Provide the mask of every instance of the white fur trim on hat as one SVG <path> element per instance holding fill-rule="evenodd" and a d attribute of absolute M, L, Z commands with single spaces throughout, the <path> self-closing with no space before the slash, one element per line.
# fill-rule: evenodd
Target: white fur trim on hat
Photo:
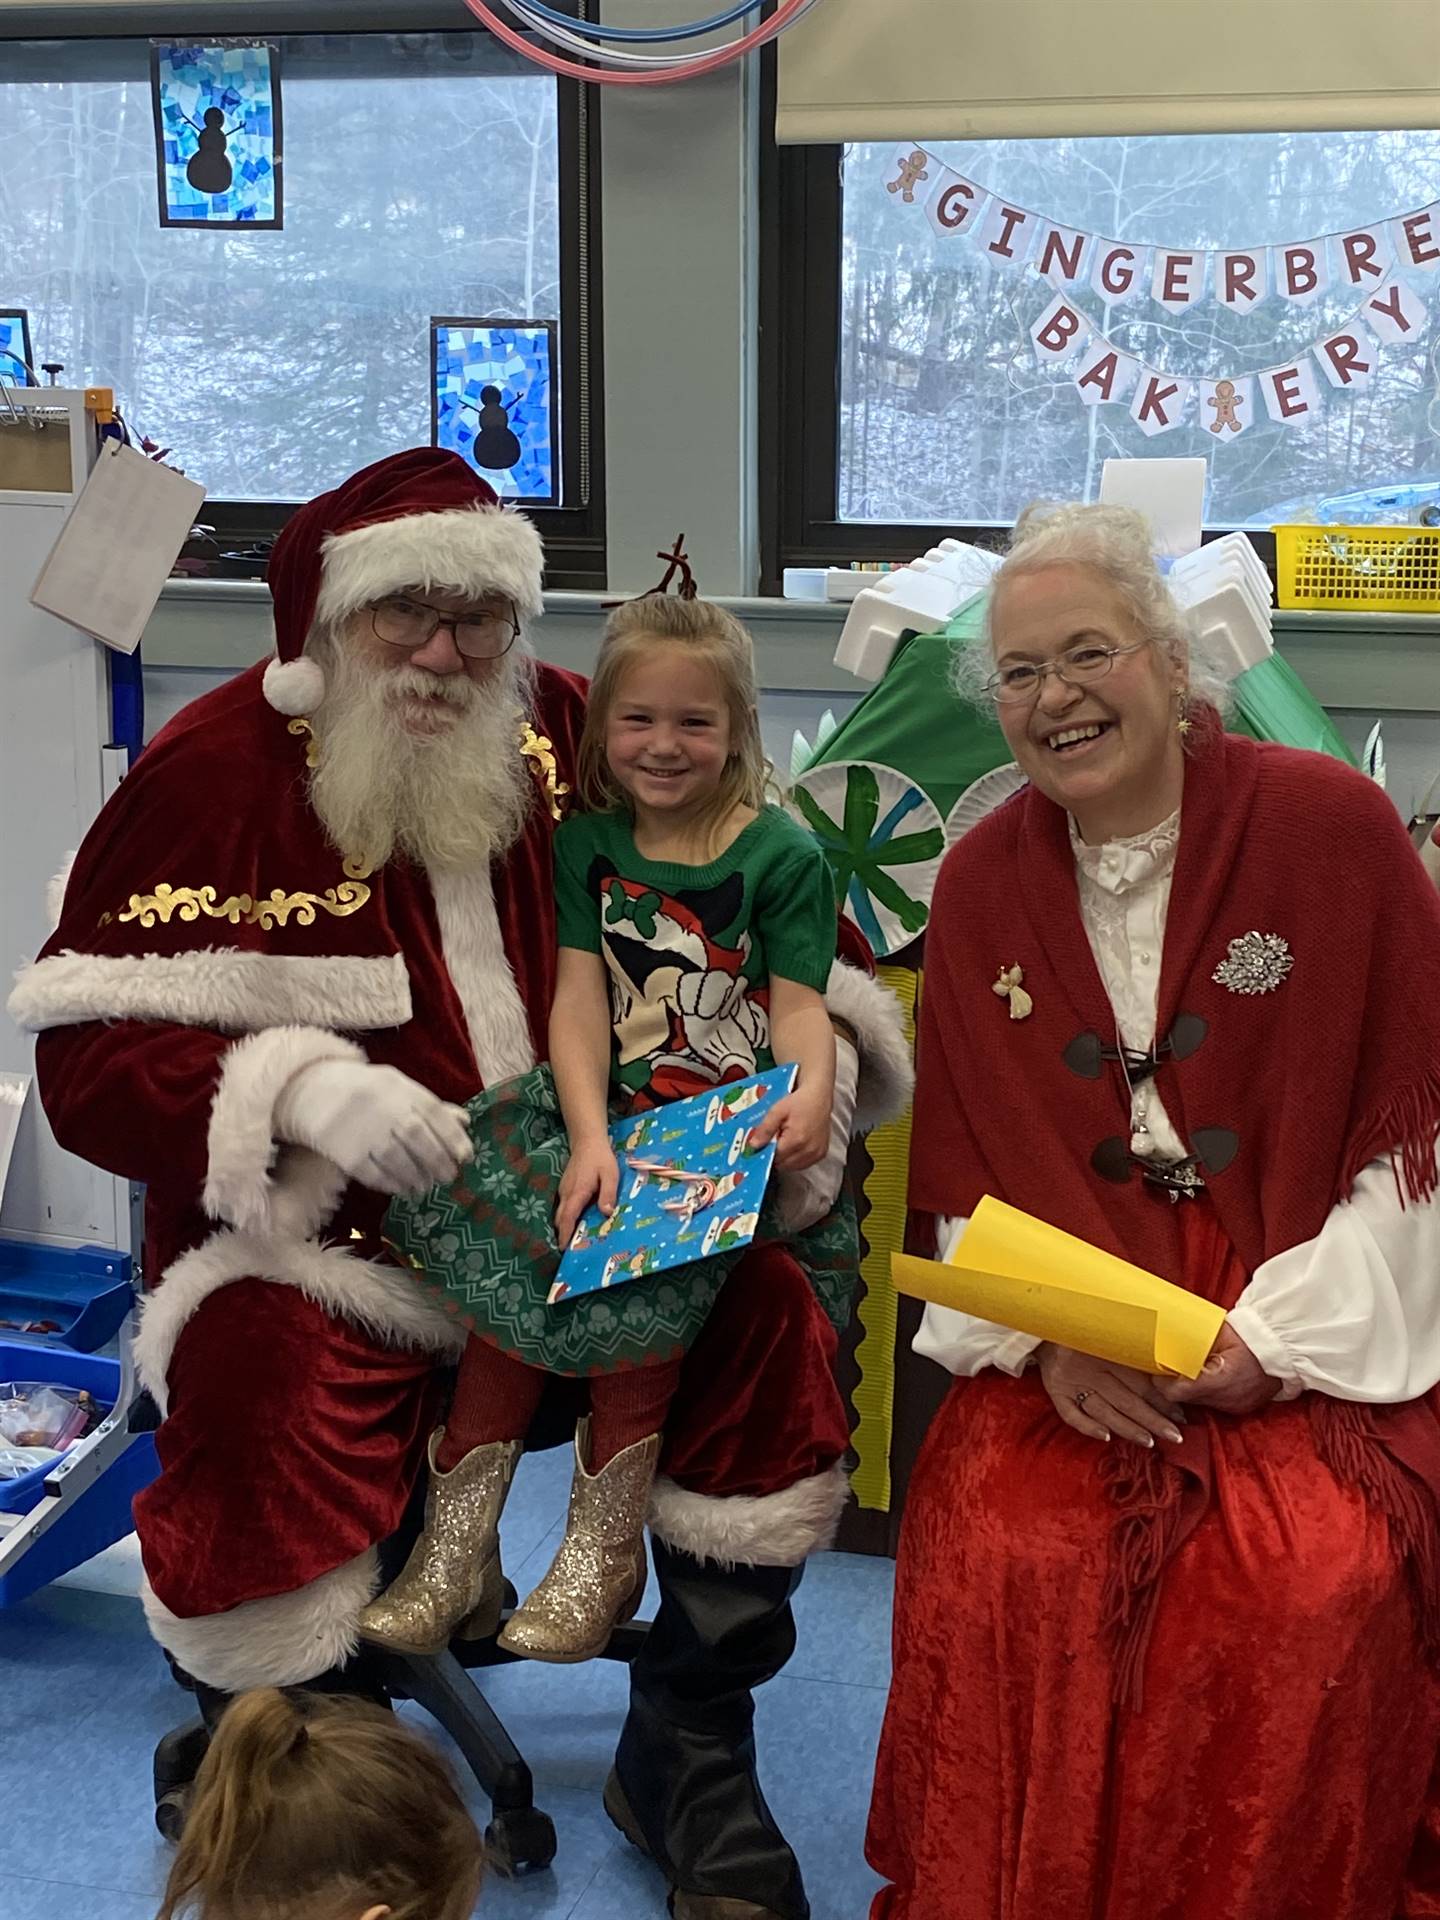
<path fill-rule="evenodd" d="M 147 1623 L 154 1638 L 192 1679 L 231 1694 L 262 1686 L 286 1687 L 301 1685 L 354 1656 L 359 1644 L 359 1616 L 379 1586 L 378 1553 L 373 1547 L 297 1590 L 246 1602 L 219 1614 L 180 1619 L 156 1597 L 147 1578 L 142 1581 L 141 1596 Z"/>
<path fill-rule="evenodd" d="M 288 661 L 274 659 L 267 665 L 263 678 L 263 691 L 266 701 L 275 711 L 290 717 L 305 717 L 317 711 L 324 698 L 326 682 L 323 670 L 317 661 L 307 655 Z"/>
<path fill-rule="evenodd" d="M 849 1480 L 842 1463 L 771 1494 L 756 1496 L 714 1496 L 688 1491 L 666 1476 L 655 1481 L 648 1520 L 652 1533 L 668 1546 L 723 1566 L 798 1566 L 812 1554 L 832 1547 L 850 1493 Z"/>
<path fill-rule="evenodd" d="M 514 602 L 522 619 L 540 614 L 543 550 L 537 530 L 522 514 L 498 507 L 478 505 L 414 514 L 328 536 L 322 546 L 322 576 L 315 612 L 316 622 L 334 622 L 392 592 L 408 587 L 426 591 L 449 589 L 464 593 L 499 592 Z"/>

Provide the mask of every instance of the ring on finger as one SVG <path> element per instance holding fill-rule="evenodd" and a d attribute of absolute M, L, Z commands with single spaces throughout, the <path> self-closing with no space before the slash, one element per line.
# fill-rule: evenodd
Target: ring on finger
<path fill-rule="evenodd" d="M 1084 1390 L 1082 1389 L 1073 1395 L 1074 1404 L 1083 1413 L 1086 1402 L 1090 1396 L 1090 1390 Z"/>

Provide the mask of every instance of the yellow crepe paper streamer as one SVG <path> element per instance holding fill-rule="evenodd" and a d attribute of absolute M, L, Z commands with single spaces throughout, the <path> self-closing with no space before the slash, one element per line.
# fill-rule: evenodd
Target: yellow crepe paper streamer
<path fill-rule="evenodd" d="M 1188 1291 L 986 1195 L 980 1202 L 947 1264 L 895 1254 L 893 1264 L 895 1286 L 905 1293 L 1144 1373 L 1198 1377 L 1226 1316 L 1221 1308 Z"/>
<path fill-rule="evenodd" d="M 862 1188 L 869 1207 L 861 1226 L 867 1252 L 860 1266 L 866 1289 L 856 1312 L 863 1331 L 855 1353 L 859 1379 L 852 1397 L 857 1420 L 851 1443 L 859 1461 L 850 1479 L 860 1508 L 888 1513 L 891 1505 L 890 1459 L 893 1430 L 896 1336 L 898 1305 L 890 1260 L 902 1249 L 906 1222 L 912 1113 L 908 1107 L 902 1116 L 873 1130 L 866 1142 L 873 1166 Z M 877 977 L 895 996 L 901 1008 L 908 1043 L 913 1053 L 920 974 L 907 966 L 880 964 Z"/>

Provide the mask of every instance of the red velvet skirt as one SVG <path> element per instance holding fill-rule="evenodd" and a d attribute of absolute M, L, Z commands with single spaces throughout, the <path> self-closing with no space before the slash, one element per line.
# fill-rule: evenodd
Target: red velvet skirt
<path fill-rule="evenodd" d="M 1061 1423 L 1034 1371 L 1018 1381 L 992 1372 L 956 1384 L 935 1421 L 910 1486 L 897 1570 L 893 1682 L 879 1755 L 866 1854 L 889 1884 L 875 1898 L 871 1920 L 1423 1920 L 1440 1915 L 1440 1828 L 1431 1780 L 1440 1739 L 1440 1686 L 1422 1651 L 1412 1584 L 1385 1515 L 1323 1462 L 1305 1400 L 1278 1404 L 1244 1421 L 1192 1412 L 1185 1442 L 1204 1465 L 1198 1509 L 1154 1581 L 1142 1656 L 1143 1702 L 1122 1704 L 1114 1617 L 1117 1490 L 1113 1458 Z M 1195 1207 L 1190 1240 L 1213 1264 L 1234 1262 L 1206 1207 Z M 1202 1290 L 1229 1304 L 1242 1276 L 1214 1269 Z"/>

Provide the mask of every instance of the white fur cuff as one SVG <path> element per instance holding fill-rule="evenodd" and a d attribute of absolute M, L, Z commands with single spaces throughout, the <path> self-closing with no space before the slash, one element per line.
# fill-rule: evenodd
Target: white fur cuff
<path fill-rule="evenodd" d="M 295 1592 L 249 1601 L 220 1614 L 182 1619 L 163 1606 L 145 1579 L 141 1594 L 148 1625 L 154 1638 L 194 1680 L 229 1693 L 264 1686 L 285 1687 L 303 1684 L 353 1656 L 359 1644 L 358 1618 L 378 1586 L 378 1559 L 374 1547 Z"/>
<path fill-rule="evenodd" d="M 839 1462 L 833 1468 L 773 1494 L 758 1496 L 708 1496 L 688 1491 L 666 1477 L 657 1480 L 652 1495 L 649 1523 L 652 1533 L 670 1547 L 727 1568 L 737 1565 L 795 1566 L 833 1544 L 850 1491 L 848 1477 Z"/>
<path fill-rule="evenodd" d="M 303 1240 L 318 1230 L 336 1207 L 348 1181 L 340 1169 L 313 1152 L 296 1147 L 279 1148 L 274 1136 L 274 1108 L 282 1091 L 297 1072 L 314 1063 L 328 1060 L 365 1061 L 366 1055 L 356 1043 L 315 1027 L 276 1027 L 239 1040 L 222 1055 L 221 1077 L 212 1106 L 208 1137 L 208 1172 L 202 1201 L 208 1215 L 244 1230 L 274 1230 Z"/>
<path fill-rule="evenodd" d="M 854 1126 L 857 1135 L 903 1114 L 913 1092 L 914 1070 L 900 1005 L 886 985 L 838 959 L 832 967 L 826 994 L 828 1011 L 855 1031 L 858 1045 L 859 1069 Z"/>

